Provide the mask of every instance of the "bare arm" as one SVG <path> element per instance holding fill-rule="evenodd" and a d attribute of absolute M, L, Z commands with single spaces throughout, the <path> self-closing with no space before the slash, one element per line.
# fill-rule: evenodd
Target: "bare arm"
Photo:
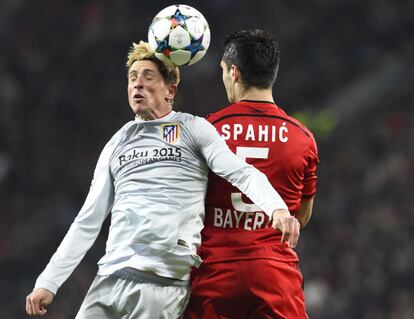
<path fill-rule="evenodd" d="M 307 199 L 302 199 L 300 208 L 299 209 L 296 213 L 296 217 L 299 221 L 301 228 L 305 227 L 309 221 L 312 215 L 313 204 L 314 202 L 314 197 Z"/>

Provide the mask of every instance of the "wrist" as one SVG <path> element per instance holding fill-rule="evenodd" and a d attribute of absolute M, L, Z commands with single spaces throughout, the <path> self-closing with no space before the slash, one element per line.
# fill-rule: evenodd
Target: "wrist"
<path fill-rule="evenodd" d="M 272 214 L 273 219 L 275 219 L 277 217 L 287 217 L 291 216 L 289 211 L 286 209 L 275 209 Z"/>

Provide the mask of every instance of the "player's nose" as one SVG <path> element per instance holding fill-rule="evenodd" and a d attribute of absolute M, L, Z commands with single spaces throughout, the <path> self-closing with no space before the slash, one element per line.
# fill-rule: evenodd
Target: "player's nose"
<path fill-rule="evenodd" d="M 142 81 L 138 80 L 137 80 L 134 85 L 134 88 L 140 90 L 138 89 L 142 89 L 143 88 L 143 84 Z"/>

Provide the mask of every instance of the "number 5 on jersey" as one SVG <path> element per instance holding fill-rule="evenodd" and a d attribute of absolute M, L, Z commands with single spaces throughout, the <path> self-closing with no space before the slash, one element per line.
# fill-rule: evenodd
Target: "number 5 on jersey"
<path fill-rule="evenodd" d="M 263 159 L 267 159 L 269 152 L 269 148 L 261 147 L 236 147 L 236 155 L 245 161 L 248 158 Z M 255 204 L 245 203 L 242 198 L 242 193 L 238 192 L 234 193 L 231 193 L 231 201 L 233 206 L 235 210 L 245 212 L 252 212 L 261 211 L 261 209 L 257 206 Z"/>

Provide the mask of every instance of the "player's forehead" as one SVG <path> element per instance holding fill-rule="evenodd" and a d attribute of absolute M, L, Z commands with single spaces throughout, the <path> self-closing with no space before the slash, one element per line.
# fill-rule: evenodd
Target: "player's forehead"
<path fill-rule="evenodd" d="M 227 69 L 227 64 L 222 60 L 221 59 L 220 66 L 223 71 L 227 72 L 228 68 Z"/>
<path fill-rule="evenodd" d="M 149 60 L 136 60 L 131 66 L 128 72 L 130 74 L 137 74 L 148 73 L 161 76 L 161 74 L 157 66 L 153 61 Z"/>

